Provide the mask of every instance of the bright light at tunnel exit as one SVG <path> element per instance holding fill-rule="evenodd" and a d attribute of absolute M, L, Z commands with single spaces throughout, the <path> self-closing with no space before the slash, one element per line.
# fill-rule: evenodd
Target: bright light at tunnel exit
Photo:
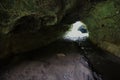
<path fill-rule="evenodd" d="M 89 37 L 89 32 L 85 33 L 82 33 L 79 29 L 80 27 L 84 27 L 84 29 L 87 29 L 85 24 L 79 21 L 78 21 L 73 24 L 72 25 L 69 31 L 65 34 L 64 39 L 65 39 L 74 40 L 72 41 L 87 39 L 85 38 Z"/>

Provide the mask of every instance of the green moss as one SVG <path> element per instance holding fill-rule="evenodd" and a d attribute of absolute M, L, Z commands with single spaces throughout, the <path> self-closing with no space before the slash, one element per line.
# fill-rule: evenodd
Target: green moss
<path fill-rule="evenodd" d="M 97 17 L 99 19 L 103 18 L 107 18 L 107 17 L 115 15 L 116 11 L 116 9 L 114 5 L 115 4 L 114 1 L 109 1 L 111 2 L 108 1 L 106 2 L 104 2 L 97 4 L 95 8 L 92 13 L 93 13 L 94 17 Z M 94 14 L 95 14 L 95 15 L 94 16 Z"/>
<path fill-rule="evenodd" d="M 105 41 L 106 42 L 113 44 L 113 45 L 120 46 L 120 41 L 119 43 L 120 37 L 120 33 L 119 35 L 120 29 L 120 13 L 119 15 L 120 7 L 119 9 L 120 5 L 116 5 L 119 4 L 115 2 L 117 1 L 114 1 L 110 0 L 112 1 L 107 1 L 99 3 L 95 5 L 94 9 L 91 10 L 88 17 L 85 20 L 84 18 L 84 22 L 88 25 L 88 27 L 90 34 L 90 38 L 94 43 L 98 44 L 98 46 L 102 45 L 102 47 L 104 46 L 103 42 Z M 119 52 L 117 48 L 117 51 L 118 52 L 114 54 L 117 54 L 120 53 L 120 50 Z M 114 50 L 111 52 L 114 53 L 113 51 L 116 50 L 115 48 Z M 108 46 L 105 48 L 103 49 L 107 49 Z M 110 52 L 111 50 L 108 49 Z"/>

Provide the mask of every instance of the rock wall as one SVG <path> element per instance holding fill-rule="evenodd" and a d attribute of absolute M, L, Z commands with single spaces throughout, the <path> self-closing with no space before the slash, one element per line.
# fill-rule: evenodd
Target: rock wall
<path fill-rule="evenodd" d="M 53 41 L 54 41 L 59 38 L 68 30 L 70 25 L 76 21 L 79 20 L 83 21 L 88 27 L 90 34 L 90 38 L 92 42 L 96 44 L 100 47 L 118 56 L 120 56 L 120 36 L 119 32 L 120 32 L 119 22 L 120 18 L 119 19 L 120 13 L 119 15 L 120 7 L 120 1 L 118 0 L 16 0 L 0 0 L 0 57 L 4 57 L 5 55 L 18 53 L 25 52 L 35 49 L 48 44 Z"/>
<path fill-rule="evenodd" d="M 119 23 L 120 19 L 120 1 L 116 0 L 112 1 L 114 0 L 107 0 L 109 1 L 104 1 L 100 3 L 96 4 L 95 5 L 93 9 L 91 9 L 90 13 L 89 11 L 89 15 L 88 17 L 84 19 L 84 21 L 88 26 L 88 28 L 90 32 L 90 38 L 93 42 L 94 43 L 100 47 L 120 57 L 120 32 L 119 34 L 120 30 L 120 21 Z"/>
<path fill-rule="evenodd" d="M 63 21 L 63 17 L 65 19 L 67 19 L 66 16 L 71 17 L 71 15 L 75 15 L 71 12 L 74 11 L 78 11 L 77 8 L 79 6 L 81 7 L 80 11 L 81 10 L 86 2 L 86 0 L 85 1 L 73 0 L 16 0 L 0 0 L 0 57 L 4 57 L 5 55 L 17 53 L 25 52 L 38 48 L 47 44 L 59 38 L 68 30 L 70 23 Z M 75 19 L 76 21 L 76 18 Z"/>
<path fill-rule="evenodd" d="M 61 56 L 54 56 L 50 58 L 45 58 L 44 60 L 44 58 L 40 60 L 40 57 L 39 59 L 35 59 L 22 62 L 22 63 L 15 65 L 11 67 L 5 71 L 1 72 L 3 74 L 0 74 L 0 80 L 80 80 L 78 79 L 83 80 L 103 80 L 94 72 L 93 72 L 89 66 L 89 65 L 86 60 L 85 60 L 83 56 L 79 55 L 75 55 L 77 54 L 73 55 Z"/>

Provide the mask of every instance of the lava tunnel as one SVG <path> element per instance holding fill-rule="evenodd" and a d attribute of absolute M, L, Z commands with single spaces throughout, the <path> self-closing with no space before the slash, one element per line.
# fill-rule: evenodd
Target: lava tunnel
<path fill-rule="evenodd" d="M 0 0 L 0 80 L 120 80 L 120 40 L 120 1 L 118 0 Z"/>
<path fill-rule="evenodd" d="M 64 40 L 65 39 L 76 41 L 78 40 L 78 41 L 87 39 L 89 36 L 89 32 L 85 24 L 80 21 L 76 21 L 76 22 L 72 24 L 70 29 L 68 30 L 64 36 Z"/>

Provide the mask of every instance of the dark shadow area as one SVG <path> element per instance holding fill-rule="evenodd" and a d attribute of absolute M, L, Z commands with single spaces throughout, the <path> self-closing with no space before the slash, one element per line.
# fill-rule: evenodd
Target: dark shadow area
<path fill-rule="evenodd" d="M 70 41 L 66 40 L 59 40 L 57 41 L 52 43 L 46 46 L 36 50 L 28 52 L 29 53 L 23 53 L 14 55 L 10 57 L 5 61 L 1 61 L 5 63 L 1 64 L 1 69 L 3 70 L 0 70 L 1 72 L 7 69 L 12 67 L 13 66 L 21 63 L 27 61 L 31 61 L 36 59 L 40 59 L 44 61 L 43 62 L 48 59 L 54 56 L 54 55 L 61 54 L 65 54 L 62 56 L 72 54 L 79 54 L 84 56 L 88 62 L 92 69 L 92 70 L 96 72 L 102 76 L 103 80 L 119 80 L 120 78 L 119 73 L 120 75 L 120 59 L 118 57 L 114 56 L 107 52 L 102 50 L 99 48 L 98 48 L 94 45 L 88 40 L 81 42 L 81 44 L 80 44 L 77 42 Z"/>

